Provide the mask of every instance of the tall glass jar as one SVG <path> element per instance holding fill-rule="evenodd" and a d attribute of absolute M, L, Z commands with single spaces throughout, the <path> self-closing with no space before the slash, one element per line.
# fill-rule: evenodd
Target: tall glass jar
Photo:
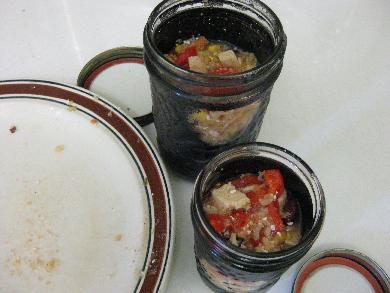
<path fill-rule="evenodd" d="M 191 206 L 191 213 L 194 230 L 195 244 L 194 248 L 198 271 L 206 284 L 216 292 L 264 292 L 277 281 L 284 272 L 306 254 L 318 236 L 322 227 L 325 215 L 325 200 L 322 188 L 315 174 L 306 163 L 294 154 L 283 148 L 274 145 L 262 143 L 251 143 L 234 147 L 211 160 L 199 175 L 196 181 Z M 233 245 L 217 233 L 210 224 L 203 209 L 203 203 L 211 188 L 218 182 L 225 182 L 229 179 L 234 178 L 244 173 L 256 173 L 261 170 L 278 168 L 283 174 L 286 189 L 297 201 L 301 211 L 301 239 L 298 244 L 282 251 L 264 253 L 248 251 Z"/>
<path fill-rule="evenodd" d="M 262 2 L 255 0 L 165 0 L 152 11 L 144 30 L 144 58 L 150 77 L 153 106 L 153 112 L 159 149 L 167 164 L 183 175 L 194 177 L 212 157 L 235 144 L 256 141 L 269 100 L 272 88 L 281 71 L 287 40 L 280 22 L 276 15 Z M 164 56 L 175 44 L 178 39 L 184 40 L 200 34 L 211 40 L 226 41 L 255 54 L 259 62 L 258 66 L 248 71 L 230 75 L 203 74 L 181 68 L 168 61 Z"/>

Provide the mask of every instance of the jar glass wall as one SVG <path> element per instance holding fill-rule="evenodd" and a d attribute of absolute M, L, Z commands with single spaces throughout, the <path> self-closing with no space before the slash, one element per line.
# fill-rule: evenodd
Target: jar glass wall
<path fill-rule="evenodd" d="M 150 16 L 144 30 L 144 59 L 150 76 L 154 119 L 157 132 L 157 139 L 160 151 L 166 162 L 183 175 L 194 177 L 199 171 L 212 157 L 233 145 L 256 140 L 270 97 L 273 85 L 280 73 L 287 41 L 281 23 L 273 12 L 264 4 L 259 1 L 229 0 L 223 1 L 211 0 L 207 1 L 199 0 L 195 1 L 183 0 L 178 1 L 168 0 L 157 6 Z M 248 71 L 229 75 L 219 75 L 199 73 L 181 68 L 166 59 L 163 55 L 173 48 L 178 39 L 187 39 L 200 34 L 211 40 L 226 41 L 246 51 L 254 53 L 258 60 L 258 66 Z"/>

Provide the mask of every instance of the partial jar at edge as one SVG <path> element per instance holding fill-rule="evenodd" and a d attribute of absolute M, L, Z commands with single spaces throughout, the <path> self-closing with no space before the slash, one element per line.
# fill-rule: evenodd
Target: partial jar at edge
<path fill-rule="evenodd" d="M 164 161 L 176 171 L 185 176 L 193 178 L 210 159 L 224 150 L 236 144 L 255 141 L 259 133 L 263 118 L 270 99 L 271 90 L 281 71 L 287 40 L 280 22 L 276 15 L 266 5 L 259 1 L 228 0 L 224 1 L 211 0 L 207 1 L 169 0 L 161 3 L 152 11 L 144 30 L 144 56 L 147 69 L 149 73 L 153 103 L 153 112 L 159 149 Z M 256 55 L 260 65 L 249 71 L 231 75 L 214 75 L 198 73 L 180 68 L 166 60 L 163 54 L 173 48 L 178 39 L 186 39 L 201 35 L 211 40 L 226 41 Z"/>
<path fill-rule="evenodd" d="M 263 143 L 251 143 L 235 147 L 219 155 L 209 162 L 199 175 L 196 181 L 191 206 L 191 214 L 194 231 L 194 238 L 195 242 L 194 249 L 198 272 L 205 283 L 215 292 L 264 292 L 277 282 L 282 274 L 292 265 L 305 255 L 314 243 L 320 232 L 325 218 L 325 198 L 321 185 L 316 176 L 307 164 L 298 157 L 285 149 L 274 145 Z M 210 226 L 203 208 L 203 203 L 210 190 L 216 183 L 225 181 L 244 173 L 254 173 L 264 169 L 278 168 L 283 174 L 286 188 L 298 202 L 301 209 L 302 238 L 298 244 L 282 251 L 265 253 L 253 252 L 239 248 L 223 238 Z"/>

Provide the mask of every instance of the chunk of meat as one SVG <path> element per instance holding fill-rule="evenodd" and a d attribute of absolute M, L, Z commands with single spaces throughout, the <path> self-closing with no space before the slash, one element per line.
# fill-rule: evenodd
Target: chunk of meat
<path fill-rule="evenodd" d="M 237 190 L 234 185 L 230 183 L 225 184 L 218 188 L 212 190 L 212 199 L 214 203 L 218 208 L 226 210 L 237 209 L 245 209 L 249 207 L 250 201 L 248 197 L 243 193 Z"/>
<path fill-rule="evenodd" d="M 235 68 L 239 68 L 240 67 L 240 63 L 236 55 L 233 51 L 234 50 L 228 50 L 218 54 L 218 57 L 221 62 L 224 66 Z"/>
<path fill-rule="evenodd" d="M 190 56 L 188 59 L 189 66 L 190 70 L 201 73 L 207 73 L 207 68 L 203 61 L 202 60 L 199 56 Z"/>

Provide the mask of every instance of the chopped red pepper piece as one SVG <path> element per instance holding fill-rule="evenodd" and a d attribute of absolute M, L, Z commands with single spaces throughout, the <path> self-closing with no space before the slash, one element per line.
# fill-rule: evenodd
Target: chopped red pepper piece
<path fill-rule="evenodd" d="M 253 191 L 250 191 L 246 193 L 246 196 L 250 199 L 251 207 L 253 207 L 259 202 L 259 198 L 258 194 Z"/>
<path fill-rule="evenodd" d="M 253 248 L 257 247 L 259 244 L 263 242 L 264 234 L 264 233 L 263 229 L 259 231 L 258 239 L 256 241 L 252 236 L 249 240 L 249 242 L 253 247 Z"/>
<path fill-rule="evenodd" d="M 271 170 L 266 170 L 262 172 L 262 174 L 264 181 L 268 188 L 268 192 L 274 194 L 278 197 L 283 193 L 284 189 L 284 182 L 283 177 L 281 173 L 278 169 L 269 169 Z"/>
<path fill-rule="evenodd" d="M 280 216 L 278 208 L 276 207 L 274 203 L 271 204 L 267 206 L 269 216 L 270 216 L 275 227 L 275 230 L 272 232 L 276 233 L 281 231 L 283 227 L 283 222 Z"/>
<path fill-rule="evenodd" d="M 221 75 L 228 74 L 232 74 L 239 73 L 240 71 L 236 69 L 228 67 L 219 67 L 221 68 L 213 69 L 209 70 L 208 73 L 211 74 L 217 74 Z"/>
<path fill-rule="evenodd" d="M 251 207 L 255 207 L 263 196 L 268 193 L 268 190 L 266 186 L 264 185 L 258 185 L 258 184 L 252 187 L 254 188 L 250 191 L 246 192 L 246 196 L 250 199 L 251 205 Z"/>
<path fill-rule="evenodd" d="M 249 242 L 253 247 L 253 248 L 257 247 L 260 243 L 260 241 L 258 240 L 253 239 L 255 238 L 249 238 Z"/>
<path fill-rule="evenodd" d="M 175 62 L 176 62 L 176 64 L 183 67 L 187 65 L 188 67 L 188 58 L 192 56 L 196 56 L 197 54 L 197 50 L 195 46 L 190 46 L 185 49 L 184 52 L 178 55 Z"/>
<path fill-rule="evenodd" d="M 222 233 L 225 228 L 225 216 L 216 214 L 209 214 L 208 217 L 209 222 L 213 228 L 214 228 L 216 232 L 221 233 Z"/>
<path fill-rule="evenodd" d="M 240 177 L 237 179 L 232 180 L 231 183 L 237 188 L 241 188 L 254 184 L 260 184 L 260 182 L 258 176 L 252 174 L 248 174 Z"/>

